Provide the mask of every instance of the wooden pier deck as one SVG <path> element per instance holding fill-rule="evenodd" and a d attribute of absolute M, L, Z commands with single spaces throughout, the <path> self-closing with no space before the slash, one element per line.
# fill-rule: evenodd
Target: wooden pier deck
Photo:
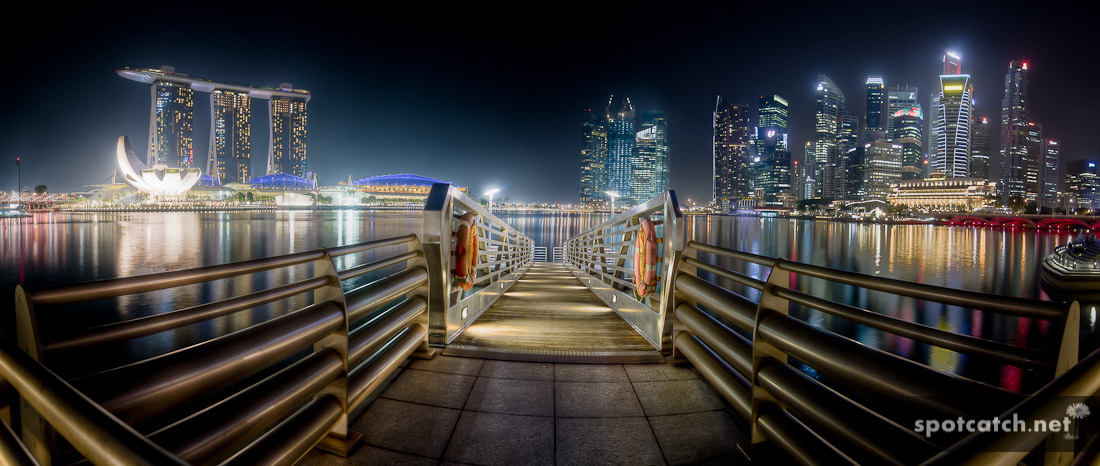
<path fill-rule="evenodd" d="M 521 279 L 443 351 L 445 355 L 508 360 L 570 363 L 635 363 L 663 361 L 661 355 L 628 324 L 569 272 L 561 263 L 535 263 Z"/>

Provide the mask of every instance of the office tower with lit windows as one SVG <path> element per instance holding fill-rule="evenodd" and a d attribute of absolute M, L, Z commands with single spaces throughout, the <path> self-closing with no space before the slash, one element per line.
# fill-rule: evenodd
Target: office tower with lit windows
<path fill-rule="evenodd" d="M 628 98 L 616 98 L 613 94 L 609 99 L 605 112 L 608 123 L 608 142 L 607 185 L 608 190 L 616 192 L 624 204 L 632 204 L 637 202 L 632 195 L 631 186 L 635 140 L 636 136 L 635 125 L 635 109 Z"/>
<path fill-rule="evenodd" d="M 1039 161 L 1029 157 L 1028 143 L 1030 118 L 1029 82 L 1028 62 L 1014 60 L 1009 63 L 1004 82 L 1004 96 L 1002 101 L 1000 135 L 1001 181 L 998 187 L 1004 201 L 1015 199 L 1022 201 L 1035 199 L 1037 191 L 1037 181 L 1029 184 L 1029 174 L 1033 173 L 1037 180 Z"/>
<path fill-rule="evenodd" d="M 923 146 L 922 141 L 923 119 L 923 113 L 919 104 L 915 104 L 907 109 L 898 110 L 892 114 L 891 123 L 893 130 L 890 135 L 892 142 L 901 146 L 902 154 L 901 160 L 902 166 L 902 179 L 916 179 L 922 177 Z"/>
<path fill-rule="evenodd" d="M 917 86 L 903 85 L 890 86 L 887 92 L 887 115 L 891 117 L 886 122 L 886 132 L 891 138 L 894 133 L 894 119 L 892 118 L 898 111 L 908 110 L 920 105 L 918 101 L 918 90 Z"/>
<path fill-rule="evenodd" d="M 804 148 L 802 162 L 799 168 L 801 171 L 800 179 L 802 182 L 795 184 L 795 187 L 801 191 L 801 196 L 796 200 L 814 199 L 817 192 L 816 188 L 817 182 L 815 178 L 815 164 L 814 162 L 815 148 L 813 141 L 807 141 Z"/>
<path fill-rule="evenodd" d="M 1043 145 L 1043 134 L 1041 125 L 1034 122 L 1029 122 L 1025 133 L 1024 146 L 1024 151 L 1026 155 L 1026 163 L 1024 173 L 1024 183 L 1025 193 L 1023 199 L 1029 207 L 1034 204 L 1037 204 L 1040 196 L 1041 188 L 1040 177 L 1041 177 L 1044 154 Z"/>
<path fill-rule="evenodd" d="M 886 130 L 888 125 L 887 121 L 888 117 L 884 112 L 886 111 L 886 89 L 882 77 L 868 77 L 866 84 L 866 105 L 863 132 L 863 140 L 867 142 L 874 140 L 887 138 Z"/>
<path fill-rule="evenodd" d="M 936 140 L 936 150 L 933 156 L 933 171 L 943 173 L 946 178 L 967 177 L 969 173 L 970 131 L 972 99 L 972 90 L 969 74 L 940 75 L 940 92 L 933 104 L 936 108 L 936 118 L 933 124 Z"/>
<path fill-rule="evenodd" d="M 845 156 L 847 169 L 845 170 L 846 174 L 846 194 L 844 199 L 851 201 L 859 201 L 867 199 L 867 187 L 866 178 L 868 168 L 865 147 L 860 146 L 848 150 Z"/>
<path fill-rule="evenodd" d="M 606 180 L 607 172 L 606 168 L 607 158 L 607 124 L 605 116 L 589 108 L 584 110 L 582 130 L 581 153 L 580 204 L 589 207 L 603 206 L 606 202 Z"/>
<path fill-rule="evenodd" d="M 970 177 L 987 181 L 989 181 L 989 162 L 990 148 L 989 144 L 990 134 L 990 130 L 987 116 L 979 118 L 975 117 L 972 123 L 973 134 L 971 144 Z"/>
<path fill-rule="evenodd" d="M 790 152 L 785 150 L 769 150 L 764 155 L 755 157 L 753 165 L 754 170 L 753 195 L 756 206 L 783 206 L 788 207 L 793 204 L 793 196 L 791 190 L 792 164 Z"/>
<path fill-rule="evenodd" d="M 1052 139 L 1045 139 L 1045 143 L 1042 151 L 1042 161 L 1040 169 L 1040 177 L 1039 181 L 1040 195 L 1039 210 L 1041 214 L 1042 207 L 1052 209 L 1058 205 L 1059 200 L 1058 198 L 1060 175 L 1058 169 L 1060 165 L 1060 141 Z"/>
<path fill-rule="evenodd" d="M 724 211 L 749 199 L 751 189 L 749 152 L 750 132 L 750 109 L 748 105 L 725 102 L 718 95 L 713 116 L 713 181 L 712 188 L 714 204 Z"/>
<path fill-rule="evenodd" d="M 1076 213 L 1081 209 L 1087 210 L 1100 209 L 1100 173 L 1098 173 L 1098 161 L 1094 159 L 1087 159 L 1067 162 L 1065 168 L 1065 190 L 1069 213 Z"/>
<path fill-rule="evenodd" d="M 635 136 L 635 154 L 632 160 L 632 167 L 631 190 L 635 203 L 645 202 L 668 189 L 668 172 L 669 150 L 667 138 L 667 122 L 662 111 L 655 111 L 643 110 L 638 121 L 638 131 Z"/>
<path fill-rule="evenodd" d="M 151 87 L 152 99 L 148 156 L 148 166 L 159 165 L 167 165 L 172 167 L 189 168 L 194 165 L 193 134 L 194 92 L 190 87 L 180 83 L 170 81 L 156 80 Z"/>
<path fill-rule="evenodd" d="M 886 200 L 890 185 L 903 179 L 903 145 L 893 141 L 874 141 L 865 145 L 864 162 L 864 181 L 866 193 L 866 199 Z"/>
<path fill-rule="evenodd" d="M 251 99 L 247 93 L 215 89 L 211 93 L 212 119 L 211 117 L 210 157 L 206 169 L 207 173 L 218 180 L 218 184 L 223 184 L 228 182 L 247 183 L 251 180 L 250 175 Z"/>
<path fill-rule="evenodd" d="M 757 156 L 765 156 L 768 152 L 778 150 L 783 151 L 788 150 L 788 115 L 789 105 L 787 100 L 777 95 L 761 96 L 758 105 L 756 135 L 754 142 Z"/>
<path fill-rule="evenodd" d="M 281 173 L 304 177 L 307 170 L 307 102 L 305 98 L 287 97 L 272 97 L 269 103 L 269 109 L 272 120 L 271 137 L 271 146 L 269 152 L 267 174 Z"/>
<path fill-rule="evenodd" d="M 815 100 L 814 157 L 815 172 L 814 177 L 819 187 L 815 189 L 815 196 L 824 199 L 843 199 L 846 195 L 846 189 L 842 178 L 845 174 L 843 153 L 838 151 L 837 142 L 840 126 L 840 116 L 846 113 L 846 97 L 834 82 L 824 75 L 819 75 Z"/>

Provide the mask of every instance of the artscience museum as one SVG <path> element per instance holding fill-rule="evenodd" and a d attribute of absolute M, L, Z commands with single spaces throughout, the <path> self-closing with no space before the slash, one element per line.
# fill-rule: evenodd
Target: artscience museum
<path fill-rule="evenodd" d="M 187 199 L 187 194 L 200 178 L 201 170 L 197 168 L 174 168 L 158 163 L 149 168 L 137 158 L 127 137 L 122 135 L 118 140 L 116 151 L 116 156 L 119 169 L 125 179 L 134 187 L 150 196 L 151 200 L 163 202 L 183 201 Z"/>

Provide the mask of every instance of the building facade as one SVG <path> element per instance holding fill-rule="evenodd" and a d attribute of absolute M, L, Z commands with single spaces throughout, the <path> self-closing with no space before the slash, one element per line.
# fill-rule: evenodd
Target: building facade
<path fill-rule="evenodd" d="M 251 138 L 251 99 L 247 93 L 218 90 L 213 90 L 211 94 L 212 115 L 211 124 L 211 146 L 207 172 L 221 184 L 232 182 L 247 183 L 251 180 L 250 170 Z"/>
<path fill-rule="evenodd" d="M 914 210 L 954 212 L 979 210 L 990 205 L 996 191 L 996 183 L 970 178 L 930 178 L 917 180 L 903 180 L 890 185 L 887 201 L 891 205 L 898 205 Z"/>
<path fill-rule="evenodd" d="M 158 80 L 151 85 L 152 101 L 149 148 L 147 166 L 166 165 L 183 168 L 189 168 L 194 165 L 193 134 L 194 93 L 190 87 L 175 82 Z"/>
<path fill-rule="evenodd" d="M 840 129 L 840 116 L 846 112 L 846 97 L 834 82 L 824 75 L 819 75 L 817 90 L 815 96 L 815 124 L 813 140 L 814 150 L 815 179 L 818 187 L 815 193 L 815 197 L 827 199 L 843 199 L 846 194 L 846 186 L 837 176 L 844 176 L 844 153 L 838 150 L 837 141 Z"/>
<path fill-rule="evenodd" d="M 1068 212 L 1076 212 L 1081 209 L 1088 210 L 1100 209 L 1100 173 L 1098 173 L 1098 161 L 1094 159 L 1087 159 L 1066 162 L 1065 173 L 1065 188 Z"/>
<path fill-rule="evenodd" d="M 748 105 L 726 102 L 718 95 L 713 116 L 713 130 L 712 161 L 713 183 L 712 188 L 714 204 L 725 211 L 750 197 L 751 188 L 749 152 L 750 128 L 750 110 Z"/>
<path fill-rule="evenodd" d="M 915 104 L 907 109 L 903 109 L 893 112 L 890 125 L 893 129 L 891 136 L 892 141 L 902 147 L 902 179 L 916 179 L 922 177 L 923 163 L 923 113 L 919 104 Z"/>
<path fill-rule="evenodd" d="M 1001 179 L 1000 188 L 1002 197 L 1006 202 L 1011 199 L 1034 200 L 1037 188 L 1034 181 L 1029 184 L 1029 172 L 1034 173 L 1037 180 L 1038 160 L 1030 159 L 1028 147 L 1029 124 L 1030 120 L 1029 77 L 1027 62 L 1012 60 L 1009 65 L 1004 84 L 1004 95 L 1001 107 L 1000 145 L 1001 165 Z"/>
<path fill-rule="evenodd" d="M 631 191 L 631 183 L 633 176 L 633 162 L 636 133 L 635 128 L 635 112 L 633 106 L 628 98 L 616 100 L 613 94 L 609 100 L 606 112 L 606 116 L 608 123 L 608 139 L 607 188 L 619 195 L 623 203 L 632 205 L 635 201 Z"/>
<path fill-rule="evenodd" d="M 933 123 L 935 129 L 936 149 L 932 162 L 933 171 L 941 173 L 948 178 L 966 178 L 969 173 L 970 145 L 971 134 L 970 130 L 972 99 L 972 88 L 969 74 L 940 75 L 940 91 L 934 104 L 937 108 L 936 119 Z"/>
<path fill-rule="evenodd" d="M 586 207 L 596 207 L 604 205 L 606 201 L 605 197 L 607 172 L 607 151 L 608 135 L 606 121 L 603 116 L 589 108 L 584 111 L 582 130 L 581 151 L 580 204 Z"/>
<path fill-rule="evenodd" d="M 773 207 L 789 207 L 793 205 L 794 197 L 791 190 L 792 170 L 791 152 L 783 150 L 771 150 L 760 156 L 755 157 L 753 166 L 755 174 L 753 188 L 755 205 Z"/>
<path fill-rule="evenodd" d="M 886 137 L 886 132 L 888 128 L 888 114 L 886 114 L 886 102 L 887 98 L 885 85 L 882 78 L 872 76 L 867 79 L 866 84 L 866 103 L 864 125 L 864 132 L 865 136 L 864 141 L 868 142 L 873 139 L 882 139 Z"/>
<path fill-rule="evenodd" d="M 987 116 L 979 118 L 975 118 L 973 122 L 973 133 L 971 145 L 970 176 L 972 178 L 990 180 L 989 163 L 989 158 L 991 151 L 989 143 L 990 139 L 990 129 Z"/>
<path fill-rule="evenodd" d="M 635 148 L 636 154 L 633 159 L 631 190 L 636 203 L 644 202 L 654 197 L 668 189 L 669 161 L 669 147 L 667 137 L 667 122 L 662 111 L 643 110 L 638 122 L 639 130 L 635 136 Z"/>
<path fill-rule="evenodd" d="M 1060 176 L 1058 168 L 1060 165 L 1060 141 L 1052 139 L 1046 139 L 1043 149 L 1042 165 L 1041 166 L 1039 184 L 1040 189 L 1039 204 L 1040 213 L 1043 208 L 1053 209 L 1059 205 L 1059 188 Z"/>
<path fill-rule="evenodd" d="M 268 174 L 283 173 L 298 176 L 305 176 L 307 169 L 307 101 L 303 98 L 273 97 L 269 102 L 269 109 L 272 120 L 272 135 L 269 153 L 267 170 Z"/>
<path fill-rule="evenodd" d="M 918 101 L 918 90 L 917 86 L 903 85 L 890 86 L 887 95 L 887 115 L 893 116 L 900 111 L 907 110 L 920 105 Z M 895 121 L 892 118 L 887 120 L 886 125 L 887 134 L 894 135 L 894 125 Z"/>
<path fill-rule="evenodd" d="M 865 145 L 864 150 L 864 188 L 866 192 L 864 199 L 886 200 L 891 185 L 903 179 L 903 159 L 904 149 L 902 144 L 890 141 L 874 141 Z"/>

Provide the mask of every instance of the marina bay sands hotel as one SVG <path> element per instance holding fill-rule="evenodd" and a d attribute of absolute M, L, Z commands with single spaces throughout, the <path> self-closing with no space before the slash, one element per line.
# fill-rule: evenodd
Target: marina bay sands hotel
<path fill-rule="evenodd" d="M 215 82 L 178 73 L 171 66 L 162 66 L 158 69 L 125 69 L 116 71 L 121 77 L 151 85 L 151 104 L 148 149 L 148 166 L 159 164 L 182 168 L 200 168 L 213 185 L 233 182 L 248 183 L 256 175 L 287 174 L 306 177 L 307 145 L 307 104 L 311 97 L 310 91 L 295 89 L 288 83 L 280 84 L 279 88 L 265 88 Z M 251 103 L 254 98 L 267 100 L 270 134 L 265 173 L 251 173 Z M 210 137 L 208 157 L 204 164 L 195 160 L 193 131 L 194 91 L 210 93 Z"/>

